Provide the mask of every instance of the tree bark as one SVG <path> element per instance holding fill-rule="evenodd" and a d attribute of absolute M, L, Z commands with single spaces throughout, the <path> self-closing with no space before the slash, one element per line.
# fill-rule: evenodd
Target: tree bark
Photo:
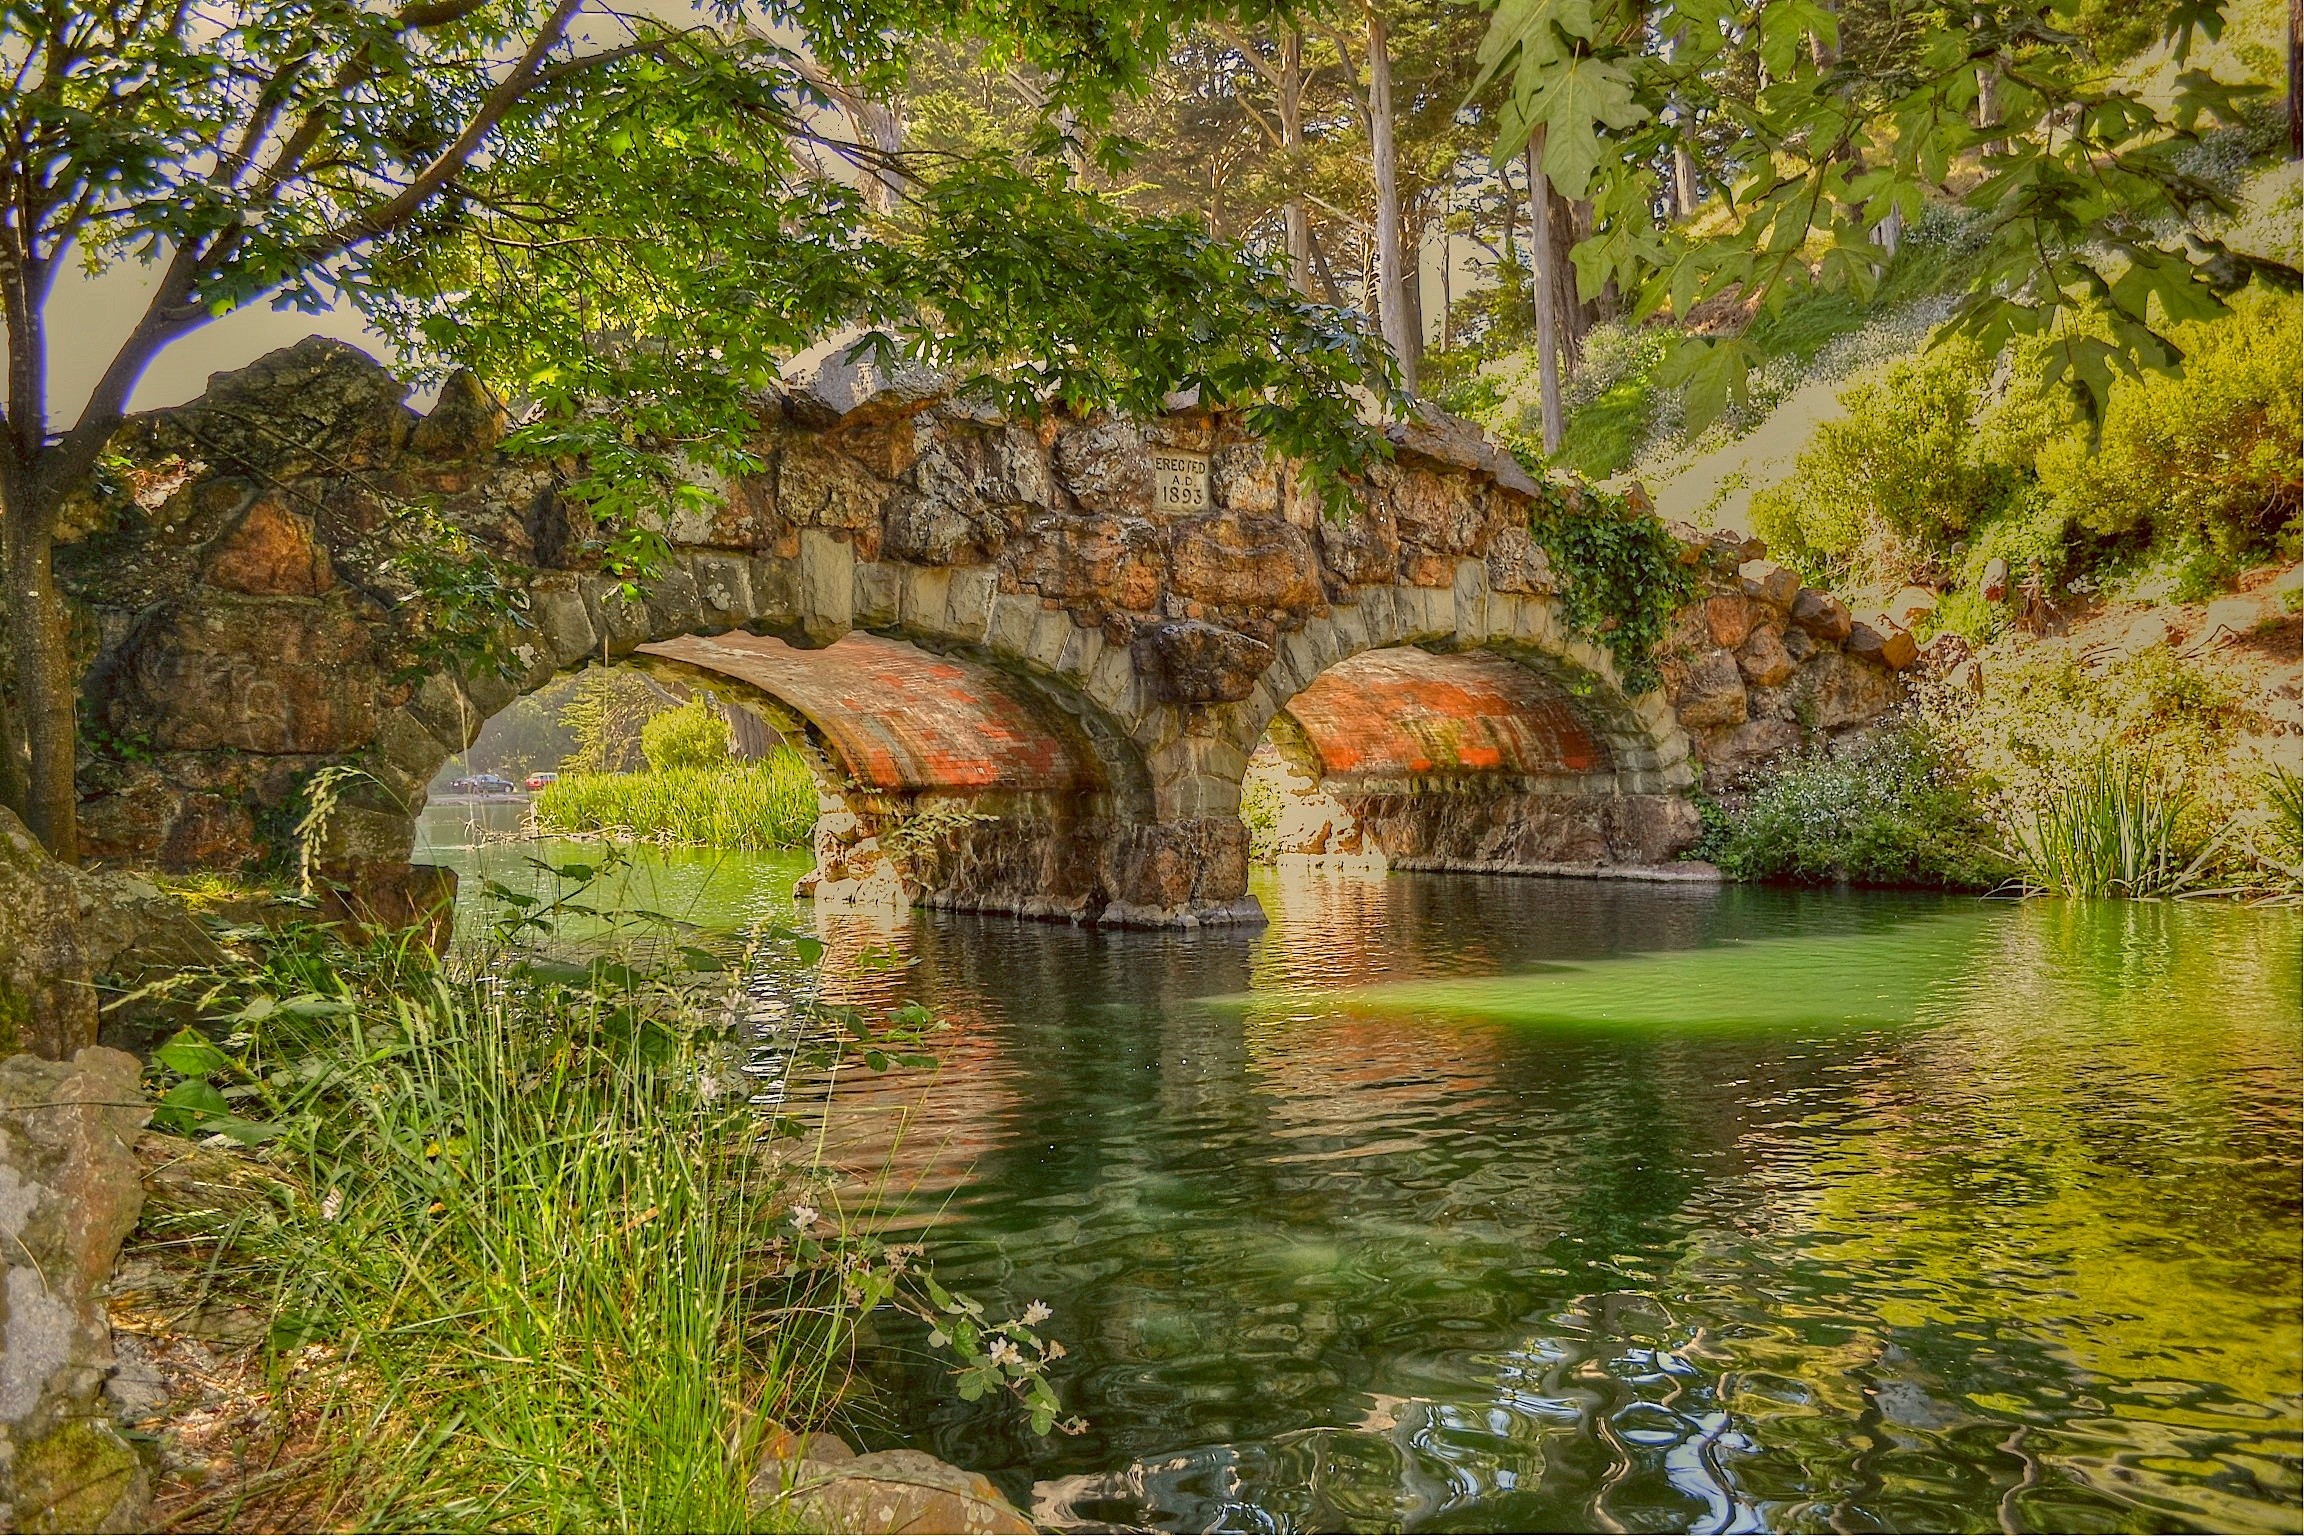
<path fill-rule="evenodd" d="M 1303 174 L 1301 162 L 1304 144 L 1302 107 L 1304 86 L 1302 33 L 1292 26 L 1280 33 L 1281 77 L 1278 93 L 1283 150 L 1290 163 L 1290 185 L 1299 185 Z M 1285 206 L 1286 241 L 1291 281 L 1300 293 L 1310 295 L 1312 284 L 1312 261 L 1308 208 L 1302 192 L 1292 193 Z"/>
<path fill-rule="evenodd" d="M 6 581 L 17 715 L 26 748 L 23 818 L 29 830 L 60 863 L 78 862 L 75 706 L 67 624 L 53 574 L 53 518 L 30 489 L 14 484 L 7 489 Z"/>
<path fill-rule="evenodd" d="M 1371 5 L 1367 11 L 1368 109 L 1376 204 L 1376 285 L 1380 332 L 1398 362 L 1402 387 L 1411 395 L 1417 391 L 1418 338 L 1410 329 L 1405 308 L 1404 267 L 1388 27 L 1380 6 Z"/>
<path fill-rule="evenodd" d="M 1542 445 L 1547 456 L 1558 452 L 1564 429 L 1560 381 L 1560 349 L 1558 303 L 1553 271 L 1559 261 L 1553 238 L 1553 193 L 1541 165 L 1547 128 L 1541 124 L 1532 132 L 1524 152 L 1532 230 L 1533 294 L 1537 339 Z"/>

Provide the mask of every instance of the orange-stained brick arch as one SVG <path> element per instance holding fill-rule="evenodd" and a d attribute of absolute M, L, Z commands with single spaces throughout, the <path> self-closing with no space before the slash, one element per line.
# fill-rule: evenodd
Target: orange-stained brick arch
<path fill-rule="evenodd" d="M 1500 773 L 1532 777 L 1597 772 L 1609 766 L 1609 756 L 1558 684 L 1508 657 L 1489 653 L 1443 655 L 1406 647 L 1361 653 L 1331 667 L 1285 705 L 1318 755 L 1324 776 L 1342 786 L 1353 781 L 1475 773 Z"/>
<path fill-rule="evenodd" d="M 804 715 L 829 741 L 849 776 L 867 789 L 890 791 L 1062 791 L 1094 788 L 1100 780 L 1094 763 L 1084 751 L 1046 721 L 1006 675 L 981 663 L 926 652 L 897 640 L 854 631 L 821 650 L 796 649 L 775 638 L 735 631 L 714 637 L 684 636 L 638 648 L 642 655 L 683 664 L 757 688 Z"/>

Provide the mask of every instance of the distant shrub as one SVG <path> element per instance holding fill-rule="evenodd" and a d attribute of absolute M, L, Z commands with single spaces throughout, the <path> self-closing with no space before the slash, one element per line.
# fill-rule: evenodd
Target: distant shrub
<path fill-rule="evenodd" d="M 1789 761 L 1778 768 L 1710 840 L 1715 862 L 1736 878 L 1990 889 L 2006 879 L 2008 868 L 1975 786 L 1953 757 L 1919 723 L 1907 723 L 1878 732 L 1861 746 Z"/>
<path fill-rule="evenodd" d="M 2187 355 L 2180 378 L 2150 374 L 2121 381 L 2110 396 L 2099 445 L 2074 432 L 2044 447 L 2037 462 L 2041 486 L 2052 503 L 2081 530 L 2107 539 L 2165 548 L 2196 540 L 2233 565 L 2284 547 L 2293 554 L 2304 450 L 2304 397 L 2297 360 L 2304 344 L 2297 298 L 2260 296 L 2245 301 L 2226 319 L 2175 325 L 2170 334 Z"/>
<path fill-rule="evenodd" d="M 709 768 L 726 762 L 732 753 L 728 721 L 705 700 L 698 699 L 653 717 L 640 731 L 641 750 L 651 770 L 660 773 L 672 770 Z"/>
<path fill-rule="evenodd" d="M 537 795 L 533 809 L 538 826 L 547 832 L 611 834 L 636 840 L 753 851 L 806 845 L 812 838 L 819 798 L 815 776 L 805 760 L 789 748 L 779 748 L 758 761 L 625 774 L 565 775 Z"/>
<path fill-rule="evenodd" d="M 2020 487 L 2017 477 L 1979 454 L 1976 418 L 1991 396 L 1994 371 L 1991 360 L 1972 344 L 1955 342 L 1890 365 L 1840 392 L 1844 416 L 1819 425 L 1809 447 L 1798 456 L 1793 476 L 1752 498 L 1754 532 L 1807 568 L 1866 582 L 1950 578 L 1953 547 L 2004 508 Z"/>

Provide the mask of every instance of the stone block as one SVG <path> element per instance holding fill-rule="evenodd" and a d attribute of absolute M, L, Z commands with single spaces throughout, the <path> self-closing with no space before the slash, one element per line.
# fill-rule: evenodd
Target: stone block
<path fill-rule="evenodd" d="M 1276 515 L 1224 512 L 1178 524 L 1169 540 L 1169 590 L 1180 596 L 1223 608 L 1309 613 L 1326 602 L 1314 547 L 1305 533 Z"/>
<path fill-rule="evenodd" d="M 1092 513 L 1144 517 L 1152 512 L 1152 467 L 1145 429 L 1142 424 L 1123 417 L 1100 413 L 1083 422 L 1060 425 L 1054 448 L 1053 465 L 1058 480 L 1080 506 Z"/>
<path fill-rule="evenodd" d="M 50 1058 L 65 1058 L 96 1039 L 97 1006 L 78 922 L 78 904 L 73 873 L 55 862 L 10 811 L 0 806 L 0 1054 L 29 1050 Z"/>
<path fill-rule="evenodd" d="M 1749 634 L 1753 625 L 1752 603 L 1747 597 L 1740 594 L 1716 594 L 1706 599 L 1702 605 L 1706 638 L 1712 646 L 1732 650 L 1741 645 Z"/>
<path fill-rule="evenodd" d="M 1714 649 L 1683 664 L 1667 665 L 1666 676 L 1673 704 L 1681 724 L 1689 729 L 1740 725 L 1747 717 L 1747 699 L 1743 677 L 1733 654 L 1724 649 Z"/>
<path fill-rule="evenodd" d="M 758 616 L 750 588 L 750 561 L 738 555 L 704 551 L 687 553 L 683 558 L 696 590 L 700 612 L 705 629 L 720 631 L 740 627 Z"/>
<path fill-rule="evenodd" d="M 1016 593 L 997 593 L 992 601 L 990 617 L 984 632 L 984 644 L 994 655 L 1019 659 L 1027 654 L 1032 635 L 1043 610 L 1037 599 Z"/>
<path fill-rule="evenodd" d="M 951 576 L 948 569 L 911 565 L 898 566 L 898 619 L 905 629 L 916 634 L 942 635 L 949 609 Z"/>
<path fill-rule="evenodd" d="M 1780 631 L 1771 625 L 1753 629 L 1738 653 L 1738 664 L 1748 682 L 1756 686 L 1772 688 L 1780 685 L 1792 676 L 1797 667 L 1783 643 Z"/>
<path fill-rule="evenodd" d="M 288 508 L 275 493 L 259 497 L 232 528 L 209 549 L 201 578 L 210 586 L 246 595 L 316 597 L 334 588 L 335 582 L 328 550 L 319 542 L 311 518 Z"/>
<path fill-rule="evenodd" d="M 945 634 L 972 641 L 986 636 L 997 594 L 998 573 L 992 566 L 971 566 L 952 570 L 943 628 Z"/>
<path fill-rule="evenodd" d="M 1274 647 L 1232 629 L 1196 620 L 1171 620 L 1147 627 L 1134 642 L 1135 667 L 1162 700 L 1197 705 L 1243 699 L 1274 658 Z"/>
<path fill-rule="evenodd" d="M 339 593 L 328 599 L 224 597 L 164 608 L 145 626 L 125 665 L 109 723 L 124 735 L 142 736 L 162 750 L 329 754 L 359 750 L 372 740 L 384 672 L 374 647 L 381 637 L 374 620 Z"/>
<path fill-rule="evenodd" d="M 795 606 L 798 631 L 806 643 L 817 646 L 829 645 L 854 628 L 856 588 L 854 550 L 849 541 L 824 528 L 801 528 L 799 535 L 798 581 Z"/>
<path fill-rule="evenodd" d="M 598 642 L 590 614 L 573 578 L 557 573 L 540 579 L 531 587 L 529 618 L 542 645 L 559 667 L 567 667 L 592 653 Z"/>
<path fill-rule="evenodd" d="M 1024 659 L 1047 671 L 1057 671 L 1066 646 L 1077 627 L 1068 612 L 1062 609 L 1041 608 L 1035 615 L 1030 633 L 1020 653 Z"/>
<path fill-rule="evenodd" d="M 1797 574 L 1775 562 L 1755 558 L 1743 562 L 1738 569 L 1741 589 L 1746 596 L 1782 613 L 1789 610 L 1801 588 Z"/>
<path fill-rule="evenodd" d="M 1797 592 L 1790 607 L 1790 618 L 1795 625 L 1820 640 L 1836 645 L 1848 639 L 1852 631 L 1853 618 L 1845 604 L 1831 594 L 1818 590 L 1804 588 Z"/>
<path fill-rule="evenodd" d="M 116 1361 L 103 1297 L 111 1269 L 142 1208 L 143 1190 L 132 1145 L 150 1113 L 139 1082 L 139 1063 L 126 1053 L 88 1045 L 61 1061 L 15 1054 L 0 1066 L 0 1249 L 6 1309 L 0 1312 L 0 1513 L 11 1531 L 131 1531 L 145 1528 L 150 1492 L 144 1465 L 116 1431 L 101 1392 Z"/>
<path fill-rule="evenodd" d="M 1847 650 L 1850 655 L 1878 664 L 1893 672 L 1910 668 L 1917 659 L 1918 649 L 1909 632 L 1900 629 L 1883 632 L 1868 624 L 1854 624 L 1847 639 Z"/>
<path fill-rule="evenodd" d="M 894 624 L 903 611 L 903 567 L 880 560 L 859 560 L 855 577 L 855 605 L 847 611 L 857 624 L 871 625 Z"/>

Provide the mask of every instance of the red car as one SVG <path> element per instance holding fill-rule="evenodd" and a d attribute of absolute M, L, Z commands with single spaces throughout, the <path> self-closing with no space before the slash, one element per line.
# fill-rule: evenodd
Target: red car
<path fill-rule="evenodd" d="M 525 788 L 530 791 L 539 791 L 556 781 L 559 776 L 557 772 L 545 771 L 529 775 L 525 781 Z"/>

